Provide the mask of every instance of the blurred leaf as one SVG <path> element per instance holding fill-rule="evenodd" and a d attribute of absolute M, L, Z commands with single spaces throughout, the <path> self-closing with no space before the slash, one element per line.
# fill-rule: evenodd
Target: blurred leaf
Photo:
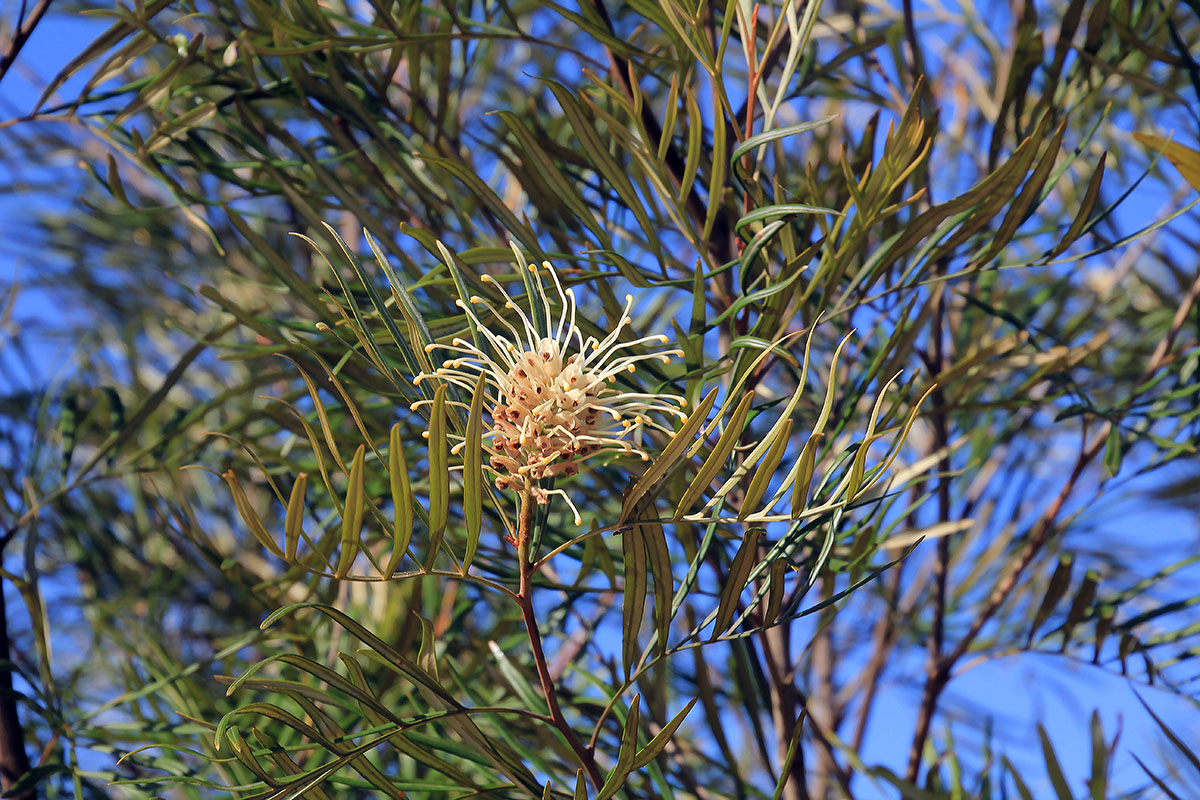
<path fill-rule="evenodd" d="M 1163 153 L 1176 168 L 1192 188 L 1200 191 L 1200 152 L 1174 141 L 1169 140 L 1153 134 L 1149 134 L 1135 131 L 1132 135 L 1134 139 L 1148 147 Z"/>

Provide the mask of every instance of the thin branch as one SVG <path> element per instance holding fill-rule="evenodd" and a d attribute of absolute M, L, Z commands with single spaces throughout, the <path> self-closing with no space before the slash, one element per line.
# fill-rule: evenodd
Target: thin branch
<path fill-rule="evenodd" d="M 905 36 L 909 51 L 909 72 L 914 87 L 924 72 L 924 61 L 916 30 L 912 0 L 902 0 Z"/>
<path fill-rule="evenodd" d="M 811 646 L 812 650 L 811 662 L 815 686 L 808 705 L 814 729 L 836 730 L 837 716 L 833 673 L 836 659 L 833 635 L 836 612 L 832 604 L 820 613 L 818 629 Z M 832 751 L 823 750 L 818 753 L 814 774 L 812 795 L 817 800 L 823 800 L 829 796 L 829 776 L 837 770 L 838 766 Z M 834 594 L 833 576 L 827 573 L 821 577 L 822 600 L 830 600 Z"/>
<path fill-rule="evenodd" d="M 23 776 L 30 771 L 30 762 L 25 747 L 24 733 L 20 721 L 12 678 L 13 669 L 12 658 L 7 622 L 7 608 L 3 590 L 5 582 L 0 581 L 0 658 L 4 663 L 0 667 L 0 788 L 7 791 Z M 36 794 L 31 790 L 12 796 L 17 800 L 34 800 Z"/>
<path fill-rule="evenodd" d="M 947 577 L 950 555 L 950 537 L 940 537 L 937 542 L 933 573 L 934 589 L 932 626 L 928 643 L 927 674 L 906 769 L 906 778 L 911 784 L 917 781 L 924 746 L 939 699 L 947 606 Z M 931 452 L 944 454 L 937 464 L 938 477 L 937 492 L 937 522 L 947 523 L 951 518 L 950 497 L 951 466 L 949 451 L 949 426 L 945 392 L 938 385 L 933 391 L 933 403 Z M 930 371 L 937 375 L 950 368 L 953 362 L 952 346 L 946 318 L 946 293 L 941 291 L 937 299 L 930 330 Z M 942 261 L 937 266 L 938 275 L 944 274 L 947 265 Z"/>
<path fill-rule="evenodd" d="M 532 577 L 535 567 L 530 563 L 528 550 L 531 537 L 535 506 L 531 494 L 527 491 L 521 494 L 520 517 L 517 538 L 517 555 L 520 579 L 517 597 L 533 653 L 535 665 L 548 706 L 553 726 L 557 729 L 574 752 L 597 789 L 603 785 L 603 776 L 592 753 L 586 748 L 566 720 L 560 707 L 554 682 L 549 670 L 542 643 L 532 599 Z"/>
<path fill-rule="evenodd" d="M 796 726 L 801 722 L 796 718 L 797 696 L 794 679 L 789 667 L 790 627 L 785 625 L 767 629 L 761 639 L 767 671 L 770 678 L 769 687 L 772 720 L 777 733 L 779 764 L 784 765 L 789 745 L 797 735 Z M 781 777 L 783 788 L 782 800 L 809 800 L 803 742 L 797 741 L 795 754 L 788 774 Z"/>
<path fill-rule="evenodd" d="M 1103 449 L 1112 426 L 1111 421 L 1083 445 L 1070 475 L 1055 498 L 1041 516 L 1030 534 L 1025 548 L 1010 571 L 995 586 L 984 607 L 950 654 L 942 658 L 936 671 L 926 683 L 917 730 L 910 753 L 908 776 L 910 781 L 915 779 L 912 761 L 914 750 L 919 755 L 927 735 L 932 710 L 949 680 L 955 665 L 968 651 L 983 629 L 1013 592 L 1024 572 L 1035 559 L 1049 539 L 1059 513 L 1073 492 L 1086 468 Z M 1167 361 L 1173 344 L 1200 296 L 1200 269 L 1188 292 L 1178 306 L 1170 328 L 1158 344 L 1138 383 L 1144 385 Z"/>
<path fill-rule="evenodd" d="M 892 598 L 877 620 L 872 635 L 872 653 L 865 671 L 860 674 L 861 685 L 865 687 L 865 694 L 861 702 L 851 744 L 855 752 L 861 752 L 867 726 L 878 690 L 888 659 L 896 640 L 895 633 L 896 605 L 899 599 L 902 572 L 907 560 L 900 562 L 892 571 L 889 588 L 885 592 L 885 599 Z"/>
<path fill-rule="evenodd" d="M 2 81 L 36 27 L 48 9 L 52 0 L 40 0 L 26 17 L 23 12 L 17 24 L 12 37 L 0 55 L 0 81 Z"/>

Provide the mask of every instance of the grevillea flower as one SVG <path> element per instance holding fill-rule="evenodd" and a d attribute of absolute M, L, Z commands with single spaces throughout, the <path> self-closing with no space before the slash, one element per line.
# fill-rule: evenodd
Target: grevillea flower
<path fill-rule="evenodd" d="M 528 315 L 489 274 L 480 279 L 495 286 L 504 298 L 503 308 L 514 312 L 517 324 L 508 321 L 498 308 L 482 297 L 472 296 L 469 303 L 457 301 L 479 332 L 484 349 L 458 337 L 449 344 L 431 344 L 426 351 L 441 350 L 451 354 L 434 372 L 417 375 L 413 383 L 435 378 L 472 392 L 482 374 L 491 420 L 485 421 L 484 446 L 490 457 L 486 466 L 495 476 L 496 488 L 527 492 L 540 503 L 547 503 L 550 495 L 560 494 L 573 509 L 576 525 L 582 521 L 577 510 L 563 489 L 546 490 L 536 484 L 543 478 L 577 475 L 583 462 L 604 455 L 636 455 L 647 461 L 650 455 L 641 447 L 646 427 L 669 431 L 657 418 L 661 415 L 687 418 L 680 409 L 686 402 L 681 396 L 627 391 L 617 385 L 618 375 L 635 372 L 638 363 L 654 359 L 666 362 L 683 352 L 676 350 L 644 351 L 645 346 L 667 344 L 666 336 L 654 335 L 621 342 L 620 334 L 631 322 L 632 295 L 628 295 L 620 319 L 603 339 L 585 337 L 577 324 L 577 306 L 573 288 L 564 289 L 554 268 L 546 261 L 541 268 L 529 264 L 537 296 L 529 295 L 530 311 Z M 549 273 L 558 301 L 557 323 L 542 275 Z M 545 330 L 537 329 L 538 317 L 545 321 Z M 534 303 L 540 304 L 541 315 L 533 313 Z M 453 449 L 457 453 L 465 444 L 460 440 Z M 413 404 L 413 409 L 431 401 L 425 400 Z"/>

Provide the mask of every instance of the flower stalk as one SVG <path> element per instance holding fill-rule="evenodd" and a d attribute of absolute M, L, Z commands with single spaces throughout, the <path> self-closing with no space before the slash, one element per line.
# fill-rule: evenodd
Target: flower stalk
<path fill-rule="evenodd" d="M 519 567 L 519 587 L 517 598 L 532 650 L 535 665 L 553 724 L 573 751 L 595 787 L 599 789 L 603 782 L 603 777 L 595 760 L 592 750 L 584 745 L 567 721 L 560 707 L 554 682 L 549 670 L 543 647 L 533 604 L 532 577 L 535 571 L 529 550 L 534 517 L 535 501 L 531 491 L 522 491 L 520 499 L 519 525 L 517 535 L 517 556 Z"/>

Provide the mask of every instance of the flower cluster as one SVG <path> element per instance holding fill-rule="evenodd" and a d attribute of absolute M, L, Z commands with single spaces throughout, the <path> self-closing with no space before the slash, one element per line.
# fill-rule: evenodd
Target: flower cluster
<path fill-rule="evenodd" d="M 428 345 L 427 351 L 441 349 L 452 354 L 435 372 L 418 374 L 414 383 L 433 377 L 471 392 L 482 373 L 491 420 L 483 437 L 497 488 L 526 491 L 541 504 L 553 494 L 563 495 L 575 513 L 576 525 L 580 522 L 578 511 L 562 489 L 544 490 L 535 483 L 544 478 L 577 475 L 583 461 L 608 453 L 650 457 L 640 446 L 645 427 L 667 429 L 653 417 L 657 414 L 686 418 L 681 409 L 686 400 L 678 395 L 627 392 L 615 385 L 621 372 L 634 372 L 638 363 L 653 359 L 668 362 L 682 351 L 637 352 L 648 344 L 666 344 L 667 338 L 658 334 L 621 342 L 621 333 L 631 322 L 632 296 L 627 295 L 625 306 L 615 327 L 601 339 L 585 337 L 577 324 L 577 306 L 573 288 L 564 289 L 554 267 L 543 261 L 542 269 L 530 264 L 538 297 L 529 296 L 531 314 L 526 314 L 498 282 L 484 274 L 480 280 L 495 285 L 505 301 L 502 307 L 513 312 L 520 327 L 508 321 L 498 308 L 482 297 L 472 296 L 469 304 L 457 300 L 481 335 L 485 350 L 459 337 L 447 344 Z M 542 274 L 549 274 L 559 302 L 557 323 Z M 546 330 L 538 330 L 531 304 L 539 303 Z M 485 312 L 483 320 L 471 306 L 478 306 Z"/>

